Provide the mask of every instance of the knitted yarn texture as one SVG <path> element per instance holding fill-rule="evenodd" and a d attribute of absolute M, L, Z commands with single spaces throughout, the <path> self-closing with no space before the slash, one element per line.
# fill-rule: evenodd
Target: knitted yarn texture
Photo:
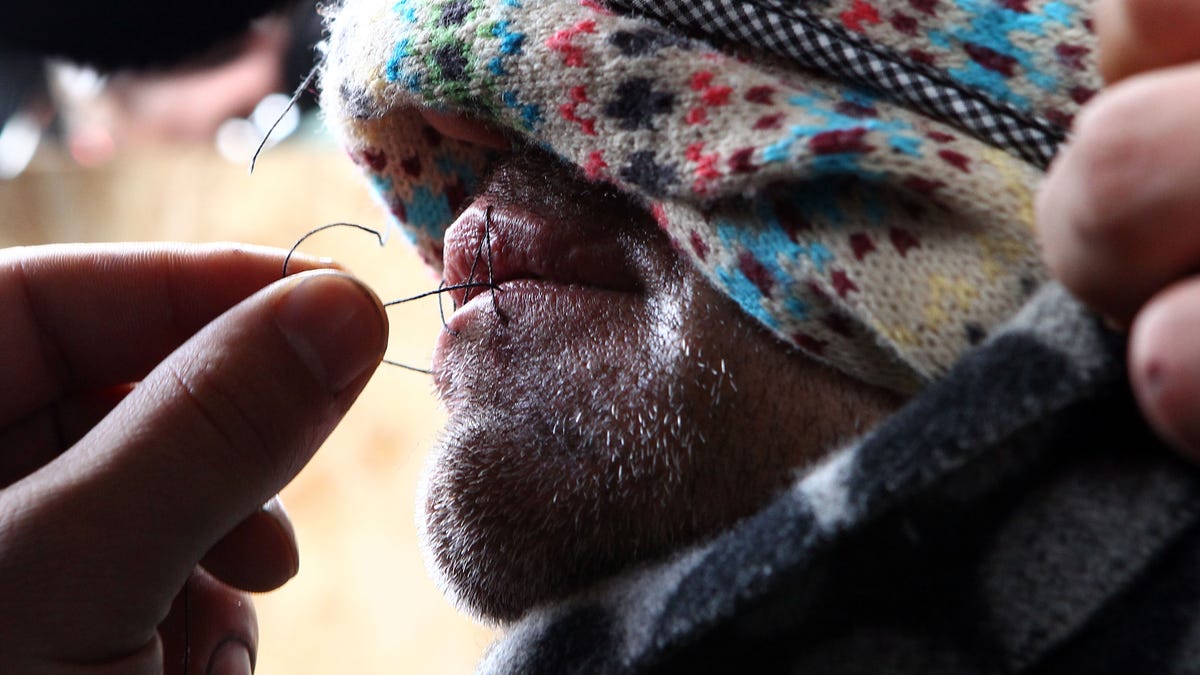
<path fill-rule="evenodd" d="M 413 112 L 421 106 L 460 111 L 491 122 L 573 164 L 589 180 L 608 182 L 640 198 L 681 251 L 722 291 L 780 338 L 857 378 L 901 392 L 913 392 L 941 374 L 966 350 L 1017 309 L 1044 278 L 1032 234 L 1032 195 L 1045 163 L 1076 110 L 1099 85 L 1092 59 L 1095 45 L 1083 0 L 830 0 L 800 4 L 773 0 L 668 1 L 522 0 L 348 0 L 333 14 L 322 78 L 322 104 L 331 127 L 365 173 L 395 222 L 433 266 L 440 268 L 443 233 L 471 198 L 492 156 L 489 151 L 440 135 Z"/>

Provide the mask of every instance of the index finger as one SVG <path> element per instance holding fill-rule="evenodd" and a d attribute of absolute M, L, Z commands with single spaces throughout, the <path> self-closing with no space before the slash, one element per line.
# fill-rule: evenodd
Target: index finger
<path fill-rule="evenodd" d="M 70 393 L 138 381 L 159 361 L 214 318 L 281 276 L 285 250 L 229 244 L 197 245 L 175 244 L 70 244 L 0 250 L 0 367 L 10 386 L 0 401 L 0 424 L 23 418 Z M 333 264 L 295 256 L 289 266 L 295 272 Z"/>

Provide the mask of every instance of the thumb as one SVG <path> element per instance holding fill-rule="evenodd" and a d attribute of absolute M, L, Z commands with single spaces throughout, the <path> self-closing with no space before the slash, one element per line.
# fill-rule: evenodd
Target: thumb
<path fill-rule="evenodd" d="M 148 641 L 192 569 L 209 548 L 292 479 L 336 425 L 380 361 L 387 339 L 386 317 L 376 296 L 350 277 L 332 272 L 312 272 L 282 280 L 245 300 L 200 331 L 155 368 L 118 407 L 71 450 L 14 487 L 0 513 L 0 532 L 21 546 L 0 547 L 0 597 L 33 608 L 60 601 L 71 610 L 47 629 L 90 655 L 139 633 Z"/>

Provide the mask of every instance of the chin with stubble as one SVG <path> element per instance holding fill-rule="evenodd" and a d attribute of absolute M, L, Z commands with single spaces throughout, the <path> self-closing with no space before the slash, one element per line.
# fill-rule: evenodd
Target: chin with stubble
<path fill-rule="evenodd" d="M 860 383 L 807 358 L 763 329 L 684 261 L 645 211 L 618 193 L 582 183 L 569 172 L 537 156 L 514 156 L 498 168 L 477 200 L 446 233 L 446 284 L 459 283 L 490 265 L 500 292 L 485 291 L 467 299 L 450 319 L 435 353 L 435 383 L 450 417 L 429 462 L 423 484 L 423 546 L 444 587 L 466 611 L 501 623 L 713 534 L 758 509 L 805 466 L 874 423 L 900 403 L 895 396 Z M 490 260 L 480 261 L 481 243 L 490 243 Z"/>

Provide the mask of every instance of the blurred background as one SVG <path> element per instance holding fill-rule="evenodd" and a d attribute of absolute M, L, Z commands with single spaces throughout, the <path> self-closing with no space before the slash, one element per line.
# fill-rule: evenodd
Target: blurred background
<path fill-rule="evenodd" d="M 384 228 L 384 212 L 373 203 L 357 170 L 323 131 L 310 95 L 285 114 L 290 94 L 312 67 L 320 21 L 310 5 L 259 21 L 245 38 L 172 71 L 106 74 L 0 50 L 0 246 L 69 242 L 133 241 L 244 242 L 287 248 L 313 227 L 337 220 Z M 300 574 L 283 589 L 257 598 L 261 635 L 257 674 L 268 675 L 319 673 L 469 673 L 493 634 L 456 612 L 435 587 L 421 560 L 415 529 L 415 491 L 426 454 L 443 420 L 428 376 L 382 366 L 344 422 L 282 498 L 295 523 L 301 550 Z M 367 281 L 385 301 L 436 288 L 437 281 L 397 235 L 382 249 L 369 234 L 345 228 L 322 233 L 305 243 L 305 252 L 336 258 Z M 436 301 L 393 308 L 390 358 L 425 367 L 440 325 Z M 274 120 L 281 119 L 251 177 L 246 169 L 251 155 Z"/>

